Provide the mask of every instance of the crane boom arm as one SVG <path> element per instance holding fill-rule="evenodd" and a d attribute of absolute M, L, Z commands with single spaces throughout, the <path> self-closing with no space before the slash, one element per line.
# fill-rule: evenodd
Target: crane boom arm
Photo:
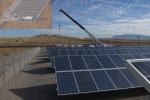
<path fill-rule="evenodd" d="M 60 8 L 60 12 L 61 12 L 65 15 L 77 25 L 89 35 L 89 37 L 91 37 L 94 44 L 97 44 L 102 43 L 97 39 L 87 30 L 86 29 L 85 27 L 84 27 L 80 24 L 68 14 L 64 11 L 61 9 Z"/>

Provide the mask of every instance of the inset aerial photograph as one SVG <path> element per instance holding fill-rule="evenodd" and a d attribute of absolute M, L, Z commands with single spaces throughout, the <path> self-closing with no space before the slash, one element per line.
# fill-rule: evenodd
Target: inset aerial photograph
<path fill-rule="evenodd" d="M 0 3 L 0 27 L 1 29 L 18 28 L 35 28 L 33 29 L 40 28 L 50 28 L 51 26 L 51 4 L 50 0 L 1 0 Z"/>

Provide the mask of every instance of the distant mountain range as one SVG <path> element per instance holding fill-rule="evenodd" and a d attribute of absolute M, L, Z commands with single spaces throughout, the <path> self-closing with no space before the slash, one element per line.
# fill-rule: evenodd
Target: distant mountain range
<path fill-rule="evenodd" d="M 116 35 L 111 38 L 116 39 L 124 39 L 137 40 L 138 39 L 138 35 L 130 34 L 124 34 L 122 35 Z M 150 40 L 150 36 L 140 35 L 140 40 Z"/>

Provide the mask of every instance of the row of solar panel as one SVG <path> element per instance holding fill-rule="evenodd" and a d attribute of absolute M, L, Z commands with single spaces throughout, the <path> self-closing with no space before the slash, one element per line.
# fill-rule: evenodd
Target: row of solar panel
<path fill-rule="evenodd" d="M 99 55 L 114 54 L 146 54 L 150 53 L 150 50 L 148 49 L 100 49 L 102 50 L 98 49 L 100 50 L 96 49 L 91 50 L 93 49 L 89 50 L 91 49 L 87 50 L 89 49 L 79 50 L 73 50 L 67 49 L 65 50 L 49 50 L 48 52 L 49 58 L 52 57 L 59 56 L 74 55 Z M 150 57 L 150 54 L 149 55 Z"/>
<path fill-rule="evenodd" d="M 86 46 L 81 47 L 75 46 L 76 47 L 67 46 L 69 47 L 59 46 L 61 47 L 57 46 L 58 47 L 54 46 L 56 47 L 48 47 L 48 50 L 58 50 L 71 49 L 137 49 L 141 48 L 146 49 L 150 49 L 150 46 L 105 46 L 107 47 L 103 46 L 98 46 L 94 47 Z"/>
<path fill-rule="evenodd" d="M 146 62 L 132 62 L 132 63 L 144 76 L 149 78 L 150 80 L 149 76 L 150 78 L 150 62 L 148 61 L 144 61 Z"/>
<path fill-rule="evenodd" d="M 57 76 L 58 92 L 59 95 L 79 94 L 84 93 L 98 92 L 105 91 L 115 90 L 124 89 L 132 88 L 141 87 L 141 86 L 137 81 L 127 69 L 118 69 L 114 70 L 102 70 L 88 71 L 64 72 L 57 72 L 56 74 Z"/>
<path fill-rule="evenodd" d="M 81 70 L 98 69 L 114 68 L 127 67 L 128 65 L 129 64 L 125 61 L 128 59 L 135 59 L 144 58 L 143 56 L 139 55 L 101 55 L 99 56 L 59 56 L 54 58 L 54 66 L 56 71 L 60 71 L 77 70 Z"/>

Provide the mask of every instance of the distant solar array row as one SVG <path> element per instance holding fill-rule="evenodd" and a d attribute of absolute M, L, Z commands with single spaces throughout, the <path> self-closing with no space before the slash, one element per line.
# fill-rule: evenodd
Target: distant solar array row
<path fill-rule="evenodd" d="M 131 47 L 116 47 L 110 46 L 112 47 L 72 47 L 74 48 L 70 47 L 65 47 L 67 48 L 63 47 L 62 48 L 58 47 L 54 48 L 50 47 L 48 48 L 48 52 L 49 58 L 52 57 L 59 56 L 74 55 L 99 55 L 114 54 L 128 54 L 126 55 L 133 54 L 142 54 L 147 57 L 150 57 L 150 48 L 149 46 Z"/>
<path fill-rule="evenodd" d="M 128 67 L 130 65 L 125 61 L 128 59 L 143 58 L 150 57 L 148 53 L 150 53 L 150 47 L 146 46 L 136 47 L 116 47 L 110 46 L 112 47 L 93 47 L 95 48 L 87 47 L 67 48 L 61 47 L 63 48 L 48 48 L 49 57 L 53 57 L 54 63 L 53 65 L 55 69 L 56 73 L 58 90 L 58 94 L 61 95 L 79 94 L 84 93 L 100 92 L 105 91 L 116 90 L 134 88 L 141 87 L 141 86 L 134 77 L 127 69 L 127 65 Z M 74 53 L 69 53 L 71 49 L 71 52 L 73 49 Z M 54 52 L 58 52 L 56 56 Z M 148 54 L 143 54 L 146 53 Z"/>

